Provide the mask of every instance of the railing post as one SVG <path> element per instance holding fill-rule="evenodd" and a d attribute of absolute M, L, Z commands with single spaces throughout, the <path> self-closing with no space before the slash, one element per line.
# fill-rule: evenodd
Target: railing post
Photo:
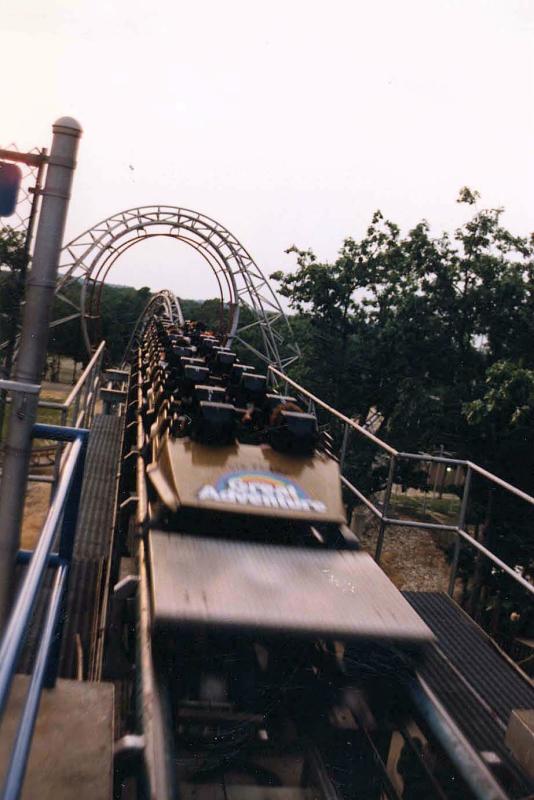
<path fill-rule="evenodd" d="M 467 511 L 472 473 L 470 465 L 467 466 L 461 505 L 458 520 L 458 528 L 463 530 Z M 461 548 L 461 537 L 457 531 L 455 542 L 453 556 L 450 573 L 448 592 L 449 596 L 453 596 L 455 586 L 458 567 Z"/>
<path fill-rule="evenodd" d="M 15 380 L 26 383 L 40 383 L 45 362 L 51 312 L 63 235 L 71 189 L 77 149 L 81 131 L 79 123 L 70 118 L 62 118 L 55 123 L 51 152 L 49 158 L 31 270 L 27 279 L 21 337 Z M 12 599 L 14 567 L 20 543 L 20 533 L 31 451 L 32 428 L 36 419 L 38 396 L 18 392 L 14 397 L 5 450 L 2 481 L 0 487 L 0 627 L 5 625 Z"/>
<path fill-rule="evenodd" d="M 395 472 L 396 460 L 396 455 L 391 455 L 387 482 L 385 492 L 382 514 L 380 521 L 380 525 L 375 553 L 375 562 L 380 563 L 383 546 L 386 524 L 387 524 L 384 519 L 387 515 L 392 489 Z"/>
<path fill-rule="evenodd" d="M 86 378 L 85 383 L 83 389 L 83 396 L 81 401 L 82 417 L 80 424 L 82 427 L 86 427 L 87 417 L 87 406 L 89 394 L 89 388 L 90 372 Z"/>
<path fill-rule="evenodd" d="M 102 380 L 102 374 L 103 354 L 103 350 L 102 350 L 96 364 L 96 375 L 95 398 L 95 406 L 100 391 Z"/>
<path fill-rule="evenodd" d="M 71 561 L 74 542 L 75 527 L 80 503 L 83 474 L 87 449 L 88 435 L 88 431 L 76 431 L 77 436 L 81 441 L 82 445 L 73 476 L 70 491 L 65 506 L 61 529 L 58 554 L 60 558 L 68 562 Z"/>
<path fill-rule="evenodd" d="M 74 402 L 71 423 L 72 427 L 77 427 L 77 419 L 79 411 L 80 394 L 79 391 L 76 395 Z"/>
<path fill-rule="evenodd" d="M 92 373 L 91 380 L 92 393 L 91 398 L 91 406 L 90 410 L 89 423 L 87 427 L 91 426 L 94 415 L 96 405 L 97 393 L 97 366 L 96 363 Z"/>
<path fill-rule="evenodd" d="M 86 398 L 86 407 L 85 412 L 84 427 L 90 428 L 91 423 L 93 406 L 94 402 L 94 365 L 93 365 L 87 379 L 88 392 Z"/>
<path fill-rule="evenodd" d="M 52 497 L 58 482 L 59 474 L 60 474 L 61 462 L 64 450 L 63 442 L 58 442 L 56 449 L 56 453 L 54 466 L 53 479 L 51 490 L 51 497 Z M 66 426 L 68 409 L 64 406 L 61 410 L 61 420 L 60 422 L 61 426 Z"/>
<path fill-rule="evenodd" d="M 77 459 L 82 446 L 81 442 L 75 442 L 65 465 L 64 479 L 59 485 L 54 501 L 50 507 L 36 547 L 29 564 L 28 569 L 3 634 L 0 638 L 0 718 L 4 710 L 8 694 L 15 672 L 15 667 L 27 634 L 29 624 L 43 580 L 46 568 L 61 519 L 65 503 L 70 487 Z M 50 430 L 57 430 L 57 426 L 35 426 L 39 428 L 35 435 L 47 434 Z"/>
<path fill-rule="evenodd" d="M 92 399 L 91 406 L 89 424 L 85 427 L 91 427 L 94 416 L 98 395 L 100 380 L 100 358 L 95 363 L 93 370 L 91 382 L 92 386 Z"/>
<path fill-rule="evenodd" d="M 342 474 L 346 455 L 347 447 L 350 429 L 346 422 L 344 425 L 342 441 L 340 453 L 339 466 L 340 471 Z"/>
<path fill-rule="evenodd" d="M 60 559 L 70 566 L 75 540 L 76 526 L 80 502 L 88 437 L 87 431 L 79 434 L 82 445 L 74 472 L 70 489 L 66 502 L 60 533 L 58 554 Z M 55 684 L 59 667 L 60 651 L 66 609 L 67 591 L 64 591 L 62 599 L 58 622 L 53 643 L 49 654 L 44 680 L 44 687 L 53 688 Z M 70 568 L 67 577 L 67 584 L 65 588 L 68 589 Z"/>

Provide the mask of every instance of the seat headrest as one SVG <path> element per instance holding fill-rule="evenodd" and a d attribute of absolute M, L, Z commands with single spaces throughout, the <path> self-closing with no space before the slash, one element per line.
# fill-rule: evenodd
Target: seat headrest
<path fill-rule="evenodd" d="M 297 411 L 281 410 L 276 425 L 269 429 L 268 438 L 270 444 L 275 450 L 302 455 L 311 455 L 316 447 L 318 436 L 317 420 L 315 415 Z"/>
<path fill-rule="evenodd" d="M 242 374 L 240 382 L 240 388 L 243 393 L 252 399 L 264 396 L 266 392 L 267 380 L 266 376 L 253 373 L 248 373 L 246 372 Z"/>
<path fill-rule="evenodd" d="M 203 384 L 197 384 L 194 388 L 194 396 L 198 401 L 217 402 L 224 402 L 226 393 L 224 388 L 216 386 L 212 386 Z"/>
<path fill-rule="evenodd" d="M 184 368 L 184 376 L 186 380 L 191 381 L 195 384 L 200 384 L 208 380 L 209 374 L 209 369 L 203 366 L 195 364 L 186 364 Z"/>
<path fill-rule="evenodd" d="M 268 393 L 266 396 L 267 407 L 269 411 L 273 410 L 279 405 L 287 403 L 295 403 L 297 402 L 295 398 L 291 396 L 288 396 L 271 393 Z"/>
<path fill-rule="evenodd" d="M 230 384 L 234 386 L 239 385 L 241 378 L 244 373 L 254 373 L 254 367 L 250 365 L 247 365 L 239 363 L 234 363 L 231 370 L 230 375 Z"/>
<path fill-rule="evenodd" d="M 235 438 L 235 410 L 233 405 L 225 403 L 217 402 L 201 401 L 199 405 L 199 411 L 194 420 L 192 428 L 192 438 L 200 443 L 214 445 L 227 445 L 232 443 Z"/>
<path fill-rule="evenodd" d="M 226 369 L 230 368 L 234 363 L 237 357 L 235 353 L 230 350 L 224 349 L 220 349 L 215 352 L 215 362 L 217 365 Z"/>

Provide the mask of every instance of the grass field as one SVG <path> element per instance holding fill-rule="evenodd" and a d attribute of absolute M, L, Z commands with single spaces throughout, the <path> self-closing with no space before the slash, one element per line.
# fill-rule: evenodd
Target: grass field
<path fill-rule="evenodd" d="M 47 513 L 50 497 L 50 484 L 30 482 L 27 489 L 21 535 L 21 546 L 25 549 L 33 549 L 36 543 Z M 64 401 L 73 387 L 69 384 L 45 384 L 40 396 L 41 400 L 60 402 Z M 38 408 L 37 422 L 51 424 L 61 424 L 61 409 Z M 3 425 L 2 434 L 2 441 L 7 433 L 9 417 L 10 404 L 7 410 Z M 40 474 L 52 474 L 52 466 L 31 468 Z M 48 446 L 56 443 L 46 440 L 38 440 L 35 444 L 36 448 Z"/>
<path fill-rule="evenodd" d="M 397 494 L 392 494 L 390 502 L 391 508 L 402 517 L 408 517 L 420 521 L 437 521 L 448 524 L 456 524 L 460 508 L 460 497 L 448 493 L 440 498 L 422 494 L 417 495 Z"/>
<path fill-rule="evenodd" d="M 49 384 L 41 391 L 40 400 L 57 402 L 61 402 L 66 399 L 72 387 L 70 385 L 54 384 Z M 38 407 L 37 422 L 47 424 L 61 424 L 61 410 L 59 409 Z M 2 427 L 2 434 L 1 438 L 4 442 L 8 427 L 11 404 L 8 404 Z M 41 447 L 45 442 L 41 441 Z"/>

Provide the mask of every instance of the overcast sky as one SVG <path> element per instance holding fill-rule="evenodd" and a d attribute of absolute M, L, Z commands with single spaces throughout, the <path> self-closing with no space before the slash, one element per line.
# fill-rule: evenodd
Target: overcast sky
<path fill-rule="evenodd" d="M 156 203 L 183 205 L 214 217 L 238 236 L 265 272 L 292 268 L 295 260 L 283 252 L 290 244 L 313 248 L 320 257 L 333 259 L 345 235 L 361 235 L 377 206 L 406 229 L 426 216 L 437 230 L 454 228 L 467 213 L 454 202 L 461 185 L 479 189 L 484 205 L 505 205 L 505 223 L 521 235 L 534 230 L 533 0 L 263 0 L 161 0 L 151 3 L 134 0 L 0 0 L 0 60 L 2 80 L 0 144 L 16 141 L 20 147 L 48 146 L 51 123 L 61 115 L 75 116 L 84 128 L 67 229 L 68 239 L 107 216 L 127 208 Z M 118 262 L 110 281 L 173 289 L 187 298 L 213 296 L 207 270 L 188 246 L 159 238 L 131 248 Z"/>

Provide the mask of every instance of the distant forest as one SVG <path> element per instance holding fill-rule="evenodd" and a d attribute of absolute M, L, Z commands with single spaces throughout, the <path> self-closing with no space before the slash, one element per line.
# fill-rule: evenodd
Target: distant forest
<path fill-rule="evenodd" d="M 114 365 L 120 364 L 136 323 L 151 297 L 150 287 L 138 289 L 122 285 L 104 284 L 101 288 L 99 315 L 89 321 L 93 341 L 106 340 L 107 363 Z M 6 227 L 0 230 L 0 343 L 8 341 L 16 331 L 19 321 L 19 309 L 24 290 L 25 271 L 24 266 L 23 237 L 18 233 Z M 73 319 L 50 330 L 48 349 L 50 356 L 64 356 L 72 359 L 80 366 L 87 363 L 88 356 L 81 332 L 79 319 Z M 196 300 L 179 298 L 185 319 L 202 319 L 211 329 L 219 331 L 221 325 L 221 308 L 219 299 Z M 55 298 L 52 319 L 58 319 L 73 313 L 73 307 L 63 300 Z M 79 298 L 80 284 L 73 283 L 61 293 L 77 305 Z M 252 345 L 261 348 L 260 332 L 253 329 L 245 335 Z M 241 308 L 241 323 L 245 325 L 254 320 L 248 308 Z M 237 347 L 241 355 L 247 352 L 247 362 L 259 366 L 260 361 L 249 352 Z M 5 371 L 5 349 L 3 358 Z"/>
<path fill-rule="evenodd" d="M 102 287 L 99 318 L 91 323 L 95 327 L 92 333 L 92 341 L 106 340 L 107 363 L 118 365 L 121 361 L 136 323 L 151 297 L 151 291 L 147 286 L 137 290 L 130 287 L 108 284 Z M 81 335 L 79 320 L 75 320 L 52 329 L 49 342 L 49 352 L 67 356 L 81 362 L 87 361 L 87 354 Z M 211 330 L 219 331 L 221 324 L 221 308 L 219 299 L 197 300 L 180 298 L 180 303 L 185 319 L 203 320 Z M 245 324 L 253 319 L 251 313 L 246 307 L 241 312 L 241 321 Z M 248 337 L 253 345 L 260 346 L 259 333 L 251 332 Z M 55 317 L 57 312 L 65 313 L 65 306 L 56 302 Z"/>

